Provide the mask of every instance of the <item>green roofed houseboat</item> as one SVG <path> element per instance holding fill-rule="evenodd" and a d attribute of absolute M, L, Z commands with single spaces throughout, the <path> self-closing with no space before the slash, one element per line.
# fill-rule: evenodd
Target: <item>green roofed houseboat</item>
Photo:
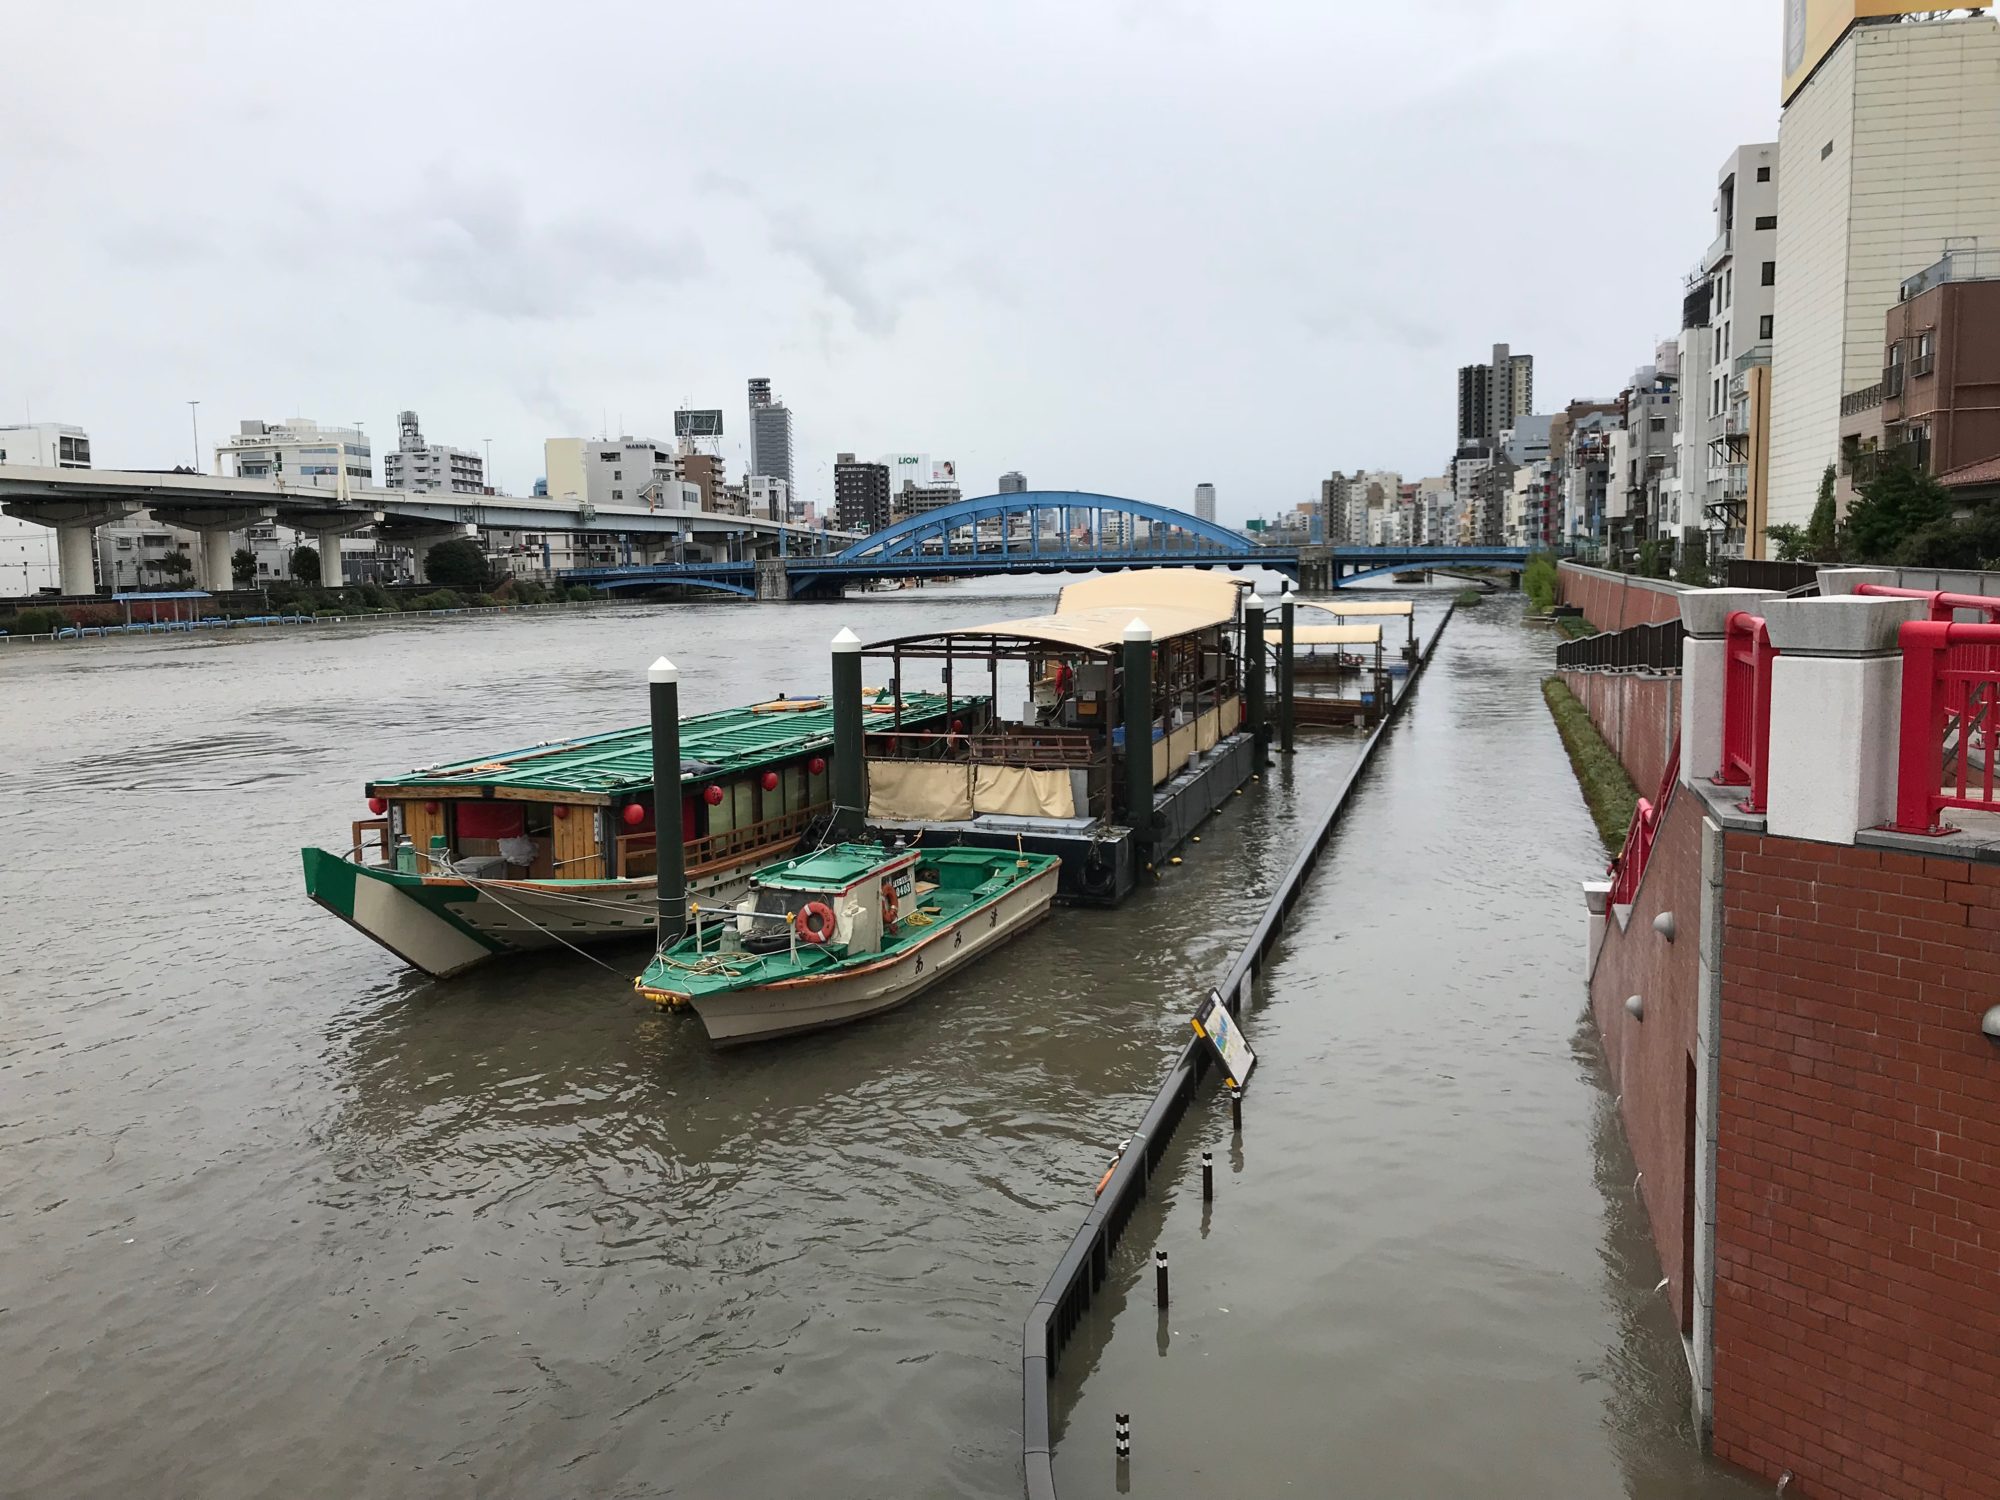
<path fill-rule="evenodd" d="M 432 767 L 366 785 L 371 817 L 354 822 L 346 850 L 302 850 L 307 895 L 415 967 L 439 977 L 460 973 L 495 955 L 649 935 L 656 923 L 656 807 L 649 725 Z M 783 699 L 689 718 L 680 723 L 682 770 L 678 814 L 690 898 L 706 905 L 735 901 L 754 870 L 794 851 L 810 825 L 831 812 L 833 710 L 824 699 Z M 867 734 L 978 732 L 987 717 L 987 699 L 883 691 L 866 700 Z"/>

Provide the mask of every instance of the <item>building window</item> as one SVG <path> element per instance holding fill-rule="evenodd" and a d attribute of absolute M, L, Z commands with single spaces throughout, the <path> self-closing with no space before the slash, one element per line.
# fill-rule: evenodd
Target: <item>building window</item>
<path fill-rule="evenodd" d="M 1934 331 L 1924 331 L 1918 335 L 1912 371 L 1913 376 L 1923 376 L 1932 373 L 1935 367 Z"/>
<path fill-rule="evenodd" d="M 611 498 L 615 501 L 621 501 L 625 498 L 622 490 L 613 490 Z"/>
<path fill-rule="evenodd" d="M 1770 287 L 1775 285 L 1776 271 L 1776 262 L 1763 262 L 1762 267 L 1761 285 Z"/>
<path fill-rule="evenodd" d="M 1771 168 L 1767 166 L 1762 166 L 1757 169 L 1757 182 L 1769 182 L 1771 179 Z"/>
<path fill-rule="evenodd" d="M 1650 419 L 1650 431 L 1654 433 L 1664 433 L 1666 424 L 1663 417 L 1654 417 Z"/>
<path fill-rule="evenodd" d="M 1759 336 L 1761 341 L 1770 341 L 1773 337 L 1774 315 L 1762 315 L 1759 322 Z"/>
<path fill-rule="evenodd" d="M 615 481 L 618 481 L 622 480 L 622 470 L 615 469 L 612 476 Z"/>
<path fill-rule="evenodd" d="M 1777 226 L 1777 218 L 1775 214 L 1765 216 L 1758 216 L 1755 221 L 1755 229 L 1759 231 L 1774 230 Z"/>
<path fill-rule="evenodd" d="M 1822 147 L 1821 159 L 1826 160 L 1832 155 L 1834 147 L 1834 142 L 1830 140 Z"/>

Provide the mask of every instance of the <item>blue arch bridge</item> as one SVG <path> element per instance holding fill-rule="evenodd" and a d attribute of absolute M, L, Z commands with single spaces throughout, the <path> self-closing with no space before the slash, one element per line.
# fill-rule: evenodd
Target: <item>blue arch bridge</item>
<path fill-rule="evenodd" d="M 1335 546 L 1261 543 L 1192 514 L 1134 499 L 1071 491 L 1029 491 L 967 499 L 899 522 L 836 551 L 809 555 L 787 550 L 769 555 L 698 557 L 684 544 L 661 561 L 564 571 L 562 581 L 607 590 L 693 587 L 764 599 L 838 597 L 846 587 L 872 581 L 1175 567 L 1266 569 L 1289 575 L 1307 589 L 1328 589 L 1386 574 L 1480 568 L 1520 573 L 1527 561 L 1527 548 L 1497 546 Z"/>

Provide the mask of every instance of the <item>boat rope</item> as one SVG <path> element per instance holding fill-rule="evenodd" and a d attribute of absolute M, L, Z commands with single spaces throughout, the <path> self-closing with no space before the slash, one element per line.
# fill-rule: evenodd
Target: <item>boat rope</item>
<path fill-rule="evenodd" d="M 464 880 L 502 908 L 534 928 L 553 941 L 610 973 L 622 975 L 622 971 L 566 939 L 493 893 L 488 887 L 495 883 L 463 874 L 455 869 L 447 862 L 443 862 L 445 868 L 455 878 Z"/>

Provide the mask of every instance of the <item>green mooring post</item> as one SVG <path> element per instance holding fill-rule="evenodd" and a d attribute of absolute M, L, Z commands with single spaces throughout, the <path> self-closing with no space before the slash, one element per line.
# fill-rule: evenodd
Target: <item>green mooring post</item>
<path fill-rule="evenodd" d="M 657 891 L 656 947 L 662 950 L 675 944 L 684 934 L 687 924 L 684 841 L 681 836 L 681 760 L 678 697 L 678 670 L 664 655 L 648 669 L 654 790 Z"/>
<path fill-rule="evenodd" d="M 832 680 L 834 731 L 833 760 L 833 829 L 837 838 L 852 839 L 861 833 L 865 808 L 865 775 L 860 640 L 851 630 L 844 627 L 832 641 Z"/>
<path fill-rule="evenodd" d="M 1281 633 L 1278 673 L 1280 747 L 1283 754 L 1292 754 L 1294 749 L 1295 708 L 1295 605 L 1293 593 L 1287 584 L 1282 595 L 1280 611 Z"/>
<path fill-rule="evenodd" d="M 1267 745 L 1266 698 L 1266 682 L 1268 658 L 1266 602 L 1254 591 L 1246 599 L 1243 671 L 1245 675 L 1246 701 L 1249 725 L 1257 752 L 1261 756 Z"/>
<path fill-rule="evenodd" d="M 1134 618 L 1123 631 L 1123 661 L 1121 704 L 1125 738 L 1124 759 L 1126 794 L 1126 820 L 1133 832 L 1135 863 L 1149 867 L 1153 841 L 1153 676 L 1152 672 L 1153 632 L 1142 619 Z"/>

